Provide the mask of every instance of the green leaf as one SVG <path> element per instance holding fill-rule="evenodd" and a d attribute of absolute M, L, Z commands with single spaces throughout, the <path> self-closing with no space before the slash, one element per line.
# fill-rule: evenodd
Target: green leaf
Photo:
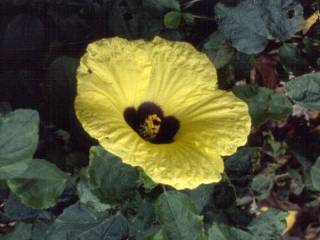
<path fill-rule="evenodd" d="M 80 202 L 92 208 L 97 211 L 104 211 L 110 208 L 111 206 L 100 201 L 100 200 L 96 194 L 94 193 L 92 188 L 94 188 L 90 183 L 87 168 L 85 168 L 80 171 L 80 181 L 78 182 L 77 189 L 77 193 L 79 197 Z"/>
<path fill-rule="evenodd" d="M 310 110 L 320 110 L 320 72 L 315 72 L 317 73 L 313 73 L 305 74 L 301 76 L 297 77 L 290 81 L 285 84 L 285 89 L 290 98 L 295 102 Z"/>
<path fill-rule="evenodd" d="M 18 220 L 26 220 L 34 218 L 38 215 L 41 211 L 34 209 L 23 204 L 19 198 L 15 195 L 12 193 L 11 193 L 8 198 L 6 203 L 4 207 L 4 215 L 10 219 L 13 220 L 17 221 Z"/>
<path fill-rule="evenodd" d="M 169 29 L 165 29 L 159 36 L 165 39 L 172 41 L 182 41 L 184 38 L 185 37 L 183 32 L 176 30 Z"/>
<path fill-rule="evenodd" d="M 233 87 L 234 94 L 249 104 L 249 112 L 251 116 L 252 120 L 254 126 L 258 126 L 265 122 L 269 119 L 276 120 L 282 120 L 287 118 L 292 111 L 292 105 L 288 98 L 282 94 L 269 89 L 263 87 L 259 87 L 252 85 L 241 85 Z"/>
<path fill-rule="evenodd" d="M 27 170 L 32 160 L 31 158 L 27 159 L 19 159 L 15 160 L 9 159 L 1 159 L 0 166 L 0 180 L 4 180 L 13 179 L 19 176 Z"/>
<path fill-rule="evenodd" d="M 247 189 L 253 177 L 253 172 L 255 165 L 259 162 L 260 158 L 259 148 L 255 147 L 242 147 L 237 150 L 237 152 L 230 156 L 225 159 L 225 171 L 230 181 L 236 189 L 241 192 L 245 189 Z M 237 198 L 237 204 L 241 206 L 244 202 L 251 201 L 251 197 L 247 197 L 243 196 L 245 197 Z"/>
<path fill-rule="evenodd" d="M 293 152 L 295 157 L 299 163 L 303 168 L 304 173 L 306 172 L 304 171 L 309 171 L 311 169 L 312 165 L 312 164 L 308 159 L 308 158 L 294 151 Z"/>
<path fill-rule="evenodd" d="M 107 203 L 118 203 L 122 201 L 125 201 L 135 195 L 135 191 L 139 184 L 139 173 L 137 169 L 123 163 L 118 157 L 107 152 L 101 147 L 92 147 L 90 150 L 90 163 L 88 171 L 90 182 L 93 188 L 94 193 L 96 194 Z"/>
<path fill-rule="evenodd" d="M 280 142 L 276 141 L 272 133 L 271 132 L 267 132 L 265 135 L 267 138 L 266 143 L 268 143 L 268 145 L 269 149 L 264 152 L 269 155 L 273 158 L 276 159 L 285 154 L 287 150 L 287 146 L 285 142 Z"/>
<path fill-rule="evenodd" d="M 268 93 L 269 92 L 265 89 L 264 88 L 265 93 L 270 94 L 269 106 L 268 112 L 271 119 L 278 120 L 283 120 L 285 119 L 291 114 L 292 110 L 292 104 L 285 95 L 282 94 L 277 92 L 271 91 Z"/>
<path fill-rule="evenodd" d="M 139 177 L 140 181 L 142 184 L 145 191 L 148 192 L 152 191 L 154 188 L 158 186 L 158 184 L 156 183 L 146 174 L 142 168 L 138 168 L 139 172 Z"/>
<path fill-rule="evenodd" d="M 284 1 L 272 0 L 268 1 L 260 0 L 243 0 L 234 7 L 228 7 L 221 3 L 218 3 L 215 8 L 215 12 L 218 19 L 219 28 L 231 42 L 232 45 L 238 50 L 247 54 L 258 53 L 264 50 L 268 43 L 268 38 L 277 38 L 281 40 L 289 39 L 294 33 L 300 30 L 303 19 L 303 7 L 296 1 L 292 0 Z"/>
<path fill-rule="evenodd" d="M 180 26 L 182 19 L 182 13 L 177 11 L 171 11 L 166 14 L 165 13 L 164 20 L 164 25 L 169 29 L 176 29 Z"/>
<path fill-rule="evenodd" d="M 158 232 L 160 227 L 159 226 L 156 219 L 154 205 L 150 202 L 143 200 L 138 203 L 139 205 L 136 211 L 136 214 L 129 218 L 129 222 L 130 236 L 134 237 L 137 240 L 141 240 L 151 236 Z"/>
<path fill-rule="evenodd" d="M 262 213 L 254 219 L 252 221 L 249 225 L 248 228 L 253 235 L 259 240 L 273 240 L 277 237 L 281 236 L 286 227 L 286 222 L 287 212 L 278 210 L 276 209 L 270 209 L 267 211 Z"/>
<path fill-rule="evenodd" d="M 235 53 L 234 49 L 228 44 L 226 39 L 224 35 L 220 31 L 216 31 L 210 35 L 203 47 L 203 52 L 205 52 L 213 63 L 214 63 L 216 68 L 219 69 L 223 68 L 226 65 L 231 61 Z"/>
<path fill-rule="evenodd" d="M 304 189 L 305 189 L 305 185 L 304 180 L 302 174 L 299 173 L 299 171 L 289 168 L 288 172 L 290 177 L 293 181 L 294 184 L 291 185 L 293 186 L 289 186 L 293 189 L 291 190 L 294 195 L 301 195 Z"/>
<path fill-rule="evenodd" d="M 312 183 L 313 187 L 318 191 L 320 191 L 320 157 L 318 157 L 316 161 L 313 166 L 312 166 L 310 171 Z"/>
<path fill-rule="evenodd" d="M 39 115 L 36 111 L 32 110 L 26 110 L 20 109 L 13 112 L 11 112 L 5 115 L 0 115 L 0 170 L 4 165 L 8 165 L 10 160 L 14 162 L 17 161 L 27 159 L 32 157 L 37 147 L 38 143 L 38 135 Z"/>
<path fill-rule="evenodd" d="M 153 235 L 146 238 L 143 240 L 167 240 L 167 239 L 164 234 L 162 229 L 160 229 L 157 233 L 153 234 Z"/>
<path fill-rule="evenodd" d="M 13 112 L 11 112 L 5 115 L 0 115 L 0 179 L 4 180 L 13 178 L 17 176 L 26 171 L 29 166 L 31 159 L 33 155 L 36 150 L 38 143 L 39 120 L 39 116 L 37 112 L 33 110 L 26 110 L 20 109 Z"/>
<path fill-rule="evenodd" d="M 208 240 L 255 240 L 257 239 L 251 234 L 250 233 L 237 228 L 222 224 L 218 224 L 214 223 L 209 229 L 208 232 Z"/>
<path fill-rule="evenodd" d="M 32 234 L 32 224 L 22 223 L 24 222 L 18 222 L 13 231 L 13 232 L 8 233 L 8 234 L 1 238 L 1 240 L 31 240 Z"/>
<path fill-rule="evenodd" d="M 137 0 L 115 0 L 112 6 L 108 12 L 110 12 L 109 17 L 109 28 L 114 35 L 131 39 L 142 38 L 147 39 L 151 39 L 155 36 L 159 34 L 162 28 L 162 14 L 159 13 L 154 15 L 152 11 L 146 11 L 141 5 L 141 1 Z"/>
<path fill-rule="evenodd" d="M 158 16 L 162 16 L 167 12 L 171 10 L 172 11 L 180 11 L 180 3 L 176 0 L 142 0 L 142 2 L 143 6 L 146 10 L 158 15 Z"/>
<path fill-rule="evenodd" d="M 286 70 L 292 72 L 296 74 L 300 74 L 306 71 L 307 71 L 308 65 L 308 64 L 305 58 L 303 58 L 299 52 L 299 49 L 295 44 L 291 43 L 284 43 L 279 49 L 279 51 L 280 61 Z"/>
<path fill-rule="evenodd" d="M 169 192 L 164 192 L 159 198 L 156 205 L 156 210 L 157 216 L 162 227 L 164 234 L 168 240 L 204 240 L 205 238 L 203 225 L 202 218 L 199 214 L 197 209 L 190 198 L 186 195 L 182 193 L 175 191 L 171 191 Z"/>
<path fill-rule="evenodd" d="M 254 192 L 258 194 L 257 196 L 260 200 L 268 198 L 272 189 L 274 184 L 274 180 L 271 176 L 262 174 L 259 174 L 253 178 L 253 180 L 251 184 L 251 188 Z"/>
<path fill-rule="evenodd" d="M 304 36 L 302 40 L 303 44 L 302 49 L 301 49 L 303 56 L 308 60 L 308 64 L 310 61 L 310 65 L 315 66 L 317 65 L 317 58 L 319 57 L 320 49 L 318 48 L 319 42 L 320 44 L 319 39 L 318 37 L 314 38 L 306 36 Z M 306 71 L 304 72 L 308 72 L 310 71 Z"/>
<path fill-rule="evenodd" d="M 250 55 L 243 53 L 237 51 L 233 60 L 233 64 L 235 69 L 235 75 L 236 79 L 243 79 L 248 77 L 249 75 L 250 77 L 250 73 L 255 66 L 256 62 L 256 58 L 255 55 Z"/>
<path fill-rule="evenodd" d="M 214 184 L 208 184 L 204 185 L 205 184 L 201 185 L 195 189 L 189 190 L 189 189 L 184 191 L 193 201 L 199 212 L 201 212 L 203 209 L 209 202 L 211 198 L 214 191 Z"/>
<path fill-rule="evenodd" d="M 228 90 L 233 87 L 236 81 L 235 76 L 235 72 L 234 65 L 232 64 L 227 64 L 222 68 L 218 69 L 217 73 L 218 77 L 218 82 L 219 88 L 226 90 Z"/>
<path fill-rule="evenodd" d="M 41 212 L 35 220 L 34 219 L 32 230 L 32 240 L 42 240 L 46 239 L 47 232 L 49 228 L 54 221 L 54 217 L 51 213 L 43 211 L 44 212 Z"/>
<path fill-rule="evenodd" d="M 194 23 L 196 16 L 190 13 L 182 13 L 182 16 L 184 20 L 187 24 L 191 24 Z"/>
<path fill-rule="evenodd" d="M 233 186 L 230 184 L 222 182 L 222 183 L 217 184 L 214 189 L 214 191 L 212 195 L 212 201 L 214 205 L 217 209 L 225 209 L 230 208 L 235 205 L 234 204 L 236 200 L 235 190 Z"/>
<path fill-rule="evenodd" d="M 236 179 L 238 179 L 246 175 L 250 175 L 252 172 L 253 164 L 255 164 L 258 160 L 260 156 L 259 151 L 259 149 L 255 147 L 244 147 L 239 149 L 238 149 L 236 153 L 225 159 L 225 168 L 227 173 L 229 177 Z"/>
<path fill-rule="evenodd" d="M 86 240 L 91 239 L 96 240 L 107 239 L 114 240 L 125 239 L 128 234 L 128 224 L 126 219 L 121 215 L 115 215 L 117 216 L 112 216 L 106 219 L 102 222 L 89 230 L 81 233 L 81 236 L 77 236 L 74 240 Z M 70 239 L 69 237 L 68 240 Z"/>
<path fill-rule="evenodd" d="M 12 192 L 16 194 L 22 201 L 24 203 L 34 208 L 38 208 L 45 209 L 53 206 L 56 202 L 63 191 L 65 187 L 65 184 L 68 179 L 68 175 L 62 171 L 53 164 L 47 161 L 39 159 L 32 159 L 29 164 L 28 168 L 22 173 L 18 176 L 13 179 L 7 181 L 8 185 Z"/>
<path fill-rule="evenodd" d="M 83 205 L 78 203 L 65 209 L 62 215 L 60 215 L 49 229 L 48 231 L 46 240 L 99 240 L 103 239 L 114 240 L 125 239 L 128 234 L 128 227 L 127 220 L 121 215 L 109 216 L 105 213 L 100 213 L 88 208 Z"/>

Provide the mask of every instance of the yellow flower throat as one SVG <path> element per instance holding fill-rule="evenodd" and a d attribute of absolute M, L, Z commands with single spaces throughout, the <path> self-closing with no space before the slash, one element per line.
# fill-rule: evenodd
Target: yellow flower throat
<path fill-rule="evenodd" d="M 156 114 L 150 114 L 152 115 L 148 115 L 144 123 L 140 125 L 140 129 L 139 130 L 141 134 L 144 138 L 152 140 L 153 139 L 156 137 L 160 130 L 161 124 L 161 118 Z"/>

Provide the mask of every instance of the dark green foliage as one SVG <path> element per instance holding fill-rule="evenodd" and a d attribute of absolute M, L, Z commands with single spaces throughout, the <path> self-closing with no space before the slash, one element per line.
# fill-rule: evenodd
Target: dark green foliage
<path fill-rule="evenodd" d="M 212 199 L 213 203 L 217 209 L 223 209 L 230 208 L 235 203 L 236 197 L 234 188 L 230 185 L 222 183 L 223 184 L 220 184 L 215 186 L 214 191 L 212 195 Z"/>
<path fill-rule="evenodd" d="M 193 201 L 199 212 L 203 211 L 205 206 L 209 204 L 210 203 L 212 199 L 212 195 L 215 189 L 214 184 L 210 184 L 206 185 L 201 185 L 197 188 L 192 190 L 186 190 L 185 193 L 189 195 L 189 196 Z"/>
<path fill-rule="evenodd" d="M 94 192 L 106 203 L 114 203 L 123 201 L 127 200 L 135 195 L 135 190 L 138 186 L 139 182 L 139 174 L 138 170 L 128 165 L 122 163 L 120 158 L 107 152 L 100 147 L 93 147 L 90 151 L 90 158 L 91 160 L 88 169 L 89 180 Z"/>
<path fill-rule="evenodd" d="M 164 192 L 159 198 L 157 202 L 156 209 L 157 216 L 161 225 L 164 234 L 168 240 L 186 240 L 190 239 L 197 240 L 201 240 L 205 239 L 204 229 L 202 222 L 202 218 L 199 213 L 192 201 L 184 194 L 179 192 L 173 191 L 168 192 Z"/>
<path fill-rule="evenodd" d="M 274 183 L 274 179 L 270 176 L 262 174 L 261 174 L 254 177 L 252 182 L 251 184 L 251 188 L 254 192 L 256 194 L 257 198 L 261 200 L 266 198 L 269 197 L 271 191 Z"/>
<path fill-rule="evenodd" d="M 80 179 L 77 186 L 77 193 L 79 197 L 80 202 L 96 210 L 97 211 L 103 211 L 112 207 L 108 204 L 102 203 L 99 199 L 97 195 L 93 192 L 95 188 L 91 185 L 89 181 L 90 181 L 88 173 L 87 168 L 85 168 L 81 170 L 80 175 Z"/>
<path fill-rule="evenodd" d="M 38 134 L 39 116 L 36 111 L 28 110 L 17 110 L 14 112 L 12 112 L 5 115 L 0 115 L 0 155 L 1 167 L 5 166 L 5 162 L 9 160 L 14 161 L 18 161 L 27 159 L 32 157 L 37 147 L 38 143 Z"/>
<path fill-rule="evenodd" d="M 315 163 L 312 167 L 310 171 L 311 175 L 312 184 L 315 190 L 320 191 L 320 158 L 317 158 L 316 162 Z"/>
<path fill-rule="evenodd" d="M 294 0 L 284 1 L 271 0 L 266 2 L 262 0 L 244 0 L 237 5 L 232 7 L 228 7 L 222 4 L 217 4 L 215 10 L 216 16 L 220 24 L 220 29 L 231 42 L 234 47 L 240 51 L 249 54 L 258 53 L 264 50 L 268 43 L 268 40 L 274 38 L 285 40 L 291 37 L 295 32 L 299 31 L 303 18 L 303 10 L 300 4 Z"/>
<path fill-rule="evenodd" d="M 21 198 L 23 202 L 33 207 L 38 208 L 47 208 L 53 206 L 57 201 L 60 195 L 63 191 L 65 187 L 65 184 L 68 178 L 68 175 L 60 170 L 53 164 L 45 160 L 37 159 L 32 159 L 32 161 L 28 163 L 28 168 L 21 174 L 11 179 L 7 182 L 10 189 Z"/>
<path fill-rule="evenodd" d="M 255 163 L 257 163 L 259 159 L 260 155 L 258 149 L 259 148 L 240 148 L 236 153 L 229 157 L 225 159 L 225 166 L 226 172 L 228 175 L 232 183 L 238 188 L 242 188 L 248 185 L 251 179 L 252 179 L 252 175 Z"/>
<path fill-rule="evenodd" d="M 239 240 L 255 240 L 254 236 L 251 234 L 247 232 L 237 228 L 231 227 L 221 224 L 215 224 L 210 227 L 208 232 L 209 236 L 208 235 L 208 240 L 228 240 L 232 239 Z"/>
<path fill-rule="evenodd" d="M 6 217 L 13 220 L 27 220 L 29 219 L 36 218 L 40 212 L 39 210 L 31 208 L 32 207 L 27 206 L 21 202 L 21 201 L 17 196 L 12 193 L 11 193 L 4 208 L 4 213 L 5 217 Z"/>
<path fill-rule="evenodd" d="M 168 12 L 164 17 L 164 23 L 167 28 L 172 29 L 176 29 L 180 26 L 182 19 L 183 16 L 182 13 L 175 11 L 170 11 L 172 12 Z"/>
<path fill-rule="evenodd" d="M 299 51 L 301 51 L 298 47 L 292 43 L 286 43 L 284 44 L 279 49 L 279 54 L 281 62 L 281 63 L 287 71 L 289 71 L 300 75 L 301 74 L 307 70 L 308 66 L 308 64 L 305 58 L 306 57 L 303 57 Z"/>
<path fill-rule="evenodd" d="M 204 45 L 203 51 L 207 54 L 210 59 L 215 65 L 217 69 L 223 68 L 223 67 L 231 61 L 233 57 L 235 52 L 233 48 L 229 45 L 222 32 L 217 31 L 209 36 L 209 38 L 205 44 Z"/>
<path fill-rule="evenodd" d="M 280 211 L 276 209 L 270 209 L 266 212 L 264 212 L 252 221 L 249 226 L 249 229 L 256 238 L 260 240 L 273 240 L 283 232 L 286 226 L 286 221 L 287 213 L 283 211 Z"/>
<path fill-rule="evenodd" d="M 269 119 L 278 120 L 286 119 L 288 115 L 292 112 L 292 105 L 288 98 L 281 94 L 269 89 L 252 85 L 242 85 L 232 88 L 235 95 L 247 102 L 249 106 L 249 110 L 252 120 L 254 126 L 258 126 L 260 125 Z"/>
<path fill-rule="evenodd" d="M 136 210 L 136 214 L 130 217 L 129 218 L 129 222 L 130 236 L 137 239 L 137 240 L 144 239 L 148 237 L 150 237 L 155 234 L 159 231 L 160 227 L 159 223 L 156 217 L 154 204 L 151 203 L 147 201 L 142 201 L 138 203 L 139 205 Z"/>
<path fill-rule="evenodd" d="M 109 216 L 105 213 L 99 213 L 92 210 L 80 204 L 76 204 L 64 210 L 62 215 L 56 219 L 56 221 L 52 224 L 48 230 L 46 239 L 51 240 L 82 240 L 89 239 L 96 240 L 105 239 L 116 240 L 125 238 L 128 234 L 128 228 L 126 219 L 121 215 Z"/>
<path fill-rule="evenodd" d="M 6 240 L 181 240 L 232 240 L 271 240 L 280 238 L 286 226 L 285 221 L 287 213 L 275 208 L 292 209 L 301 209 L 295 229 L 291 233 L 298 239 L 304 239 L 311 227 L 320 225 L 318 216 L 320 184 L 319 135 L 320 85 L 319 81 L 320 59 L 318 24 L 314 25 L 308 33 L 303 35 L 300 31 L 303 20 L 320 7 L 318 1 L 274 0 L 195 0 L 13 0 L 1 0 L 0 5 L 0 228 L 0 238 Z M 157 36 L 171 40 L 188 42 L 208 56 L 217 69 L 219 88 L 233 92 L 248 104 L 253 126 L 247 143 L 230 156 L 223 156 L 225 169 L 222 182 L 202 185 L 194 189 L 178 191 L 154 182 L 139 168 L 131 167 L 101 147 L 84 133 L 74 114 L 74 99 L 76 95 L 76 74 L 80 59 L 85 52 L 87 44 L 95 40 L 114 36 L 149 40 Z M 264 212 L 259 211 L 262 205 L 268 205 L 269 210 Z M 272 72 L 272 84 L 266 79 Z M 272 59 L 271 63 L 260 60 Z"/>
<path fill-rule="evenodd" d="M 17 110 L 5 115 L 0 115 L 0 141 L 1 145 L 0 150 L 0 171 L 2 180 L 6 180 L 10 190 L 20 197 L 24 203 L 36 208 L 47 208 L 53 206 L 58 199 L 59 195 L 63 192 L 65 184 L 69 176 L 60 170 L 53 164 L 41 159 L 33 159 L 33 155 L 36 149 L 38 142 L 38 133 L 39 117 L 37 111 L 27 110 Z"/>
<path fill-rule="evenodd" d="M 16 226 L 13 232 L 10 233 L 2 238 L 4 240 L 30 240 L 32 235 L 32 224 L 22 223 L 24 222 L 19 222 Z"/>
<path fill-rule="evenodd" d="M 304 107 L 308 109 L 315 110 L 320 110 L 320 73 L 309 73 L 311 74 L 306 74 L 296 78 L 290 81 L 285 85 L 285 89 L 291 99 Z"/>

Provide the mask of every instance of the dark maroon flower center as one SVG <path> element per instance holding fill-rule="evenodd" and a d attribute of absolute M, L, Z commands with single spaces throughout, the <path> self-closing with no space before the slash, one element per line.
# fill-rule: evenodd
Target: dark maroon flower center
<path fill-rule="evenodd" d="M 173 116 L 164 116 L 162 109 L 157 105 L 151 102 L 144 102 L 136 109 L 133 107 L 129 107 L 125 109 L 124 114 L 124 118 L 130 127 L 135 131 L 145 140 L 157 144 L 170 143 L 174 141 L 174 137 L 179 129 L 180 125 L 179 121 Z"/>

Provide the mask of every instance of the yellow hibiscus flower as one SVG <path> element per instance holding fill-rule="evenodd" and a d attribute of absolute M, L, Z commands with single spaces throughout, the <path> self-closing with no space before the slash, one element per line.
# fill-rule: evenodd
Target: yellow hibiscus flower
<path fill-rule="evenodd" d="M 194 188 L 200 185 L 220 181 L 224 166 L 221 156 L 233 154 L 239 146 L 245 144 L 250 130 L 250 120 L 247 105 L 232 94 L 218 89 L 216 69 L 205 54 L 199 52 L 189 43 L 168 41 L 158 37 L 148 43 L 142 40 L 130 41 L 116 37 L 94 42 L 88 45 L 87 51 L 81 60 L 77 73 L 77 96 L 75 102 L 76 114 L 84 129 L 108 151 L 120 157 L 124 162 L 133 166 L 140 166 L 155 182 L 170 185 L 177 189 Z"/>

